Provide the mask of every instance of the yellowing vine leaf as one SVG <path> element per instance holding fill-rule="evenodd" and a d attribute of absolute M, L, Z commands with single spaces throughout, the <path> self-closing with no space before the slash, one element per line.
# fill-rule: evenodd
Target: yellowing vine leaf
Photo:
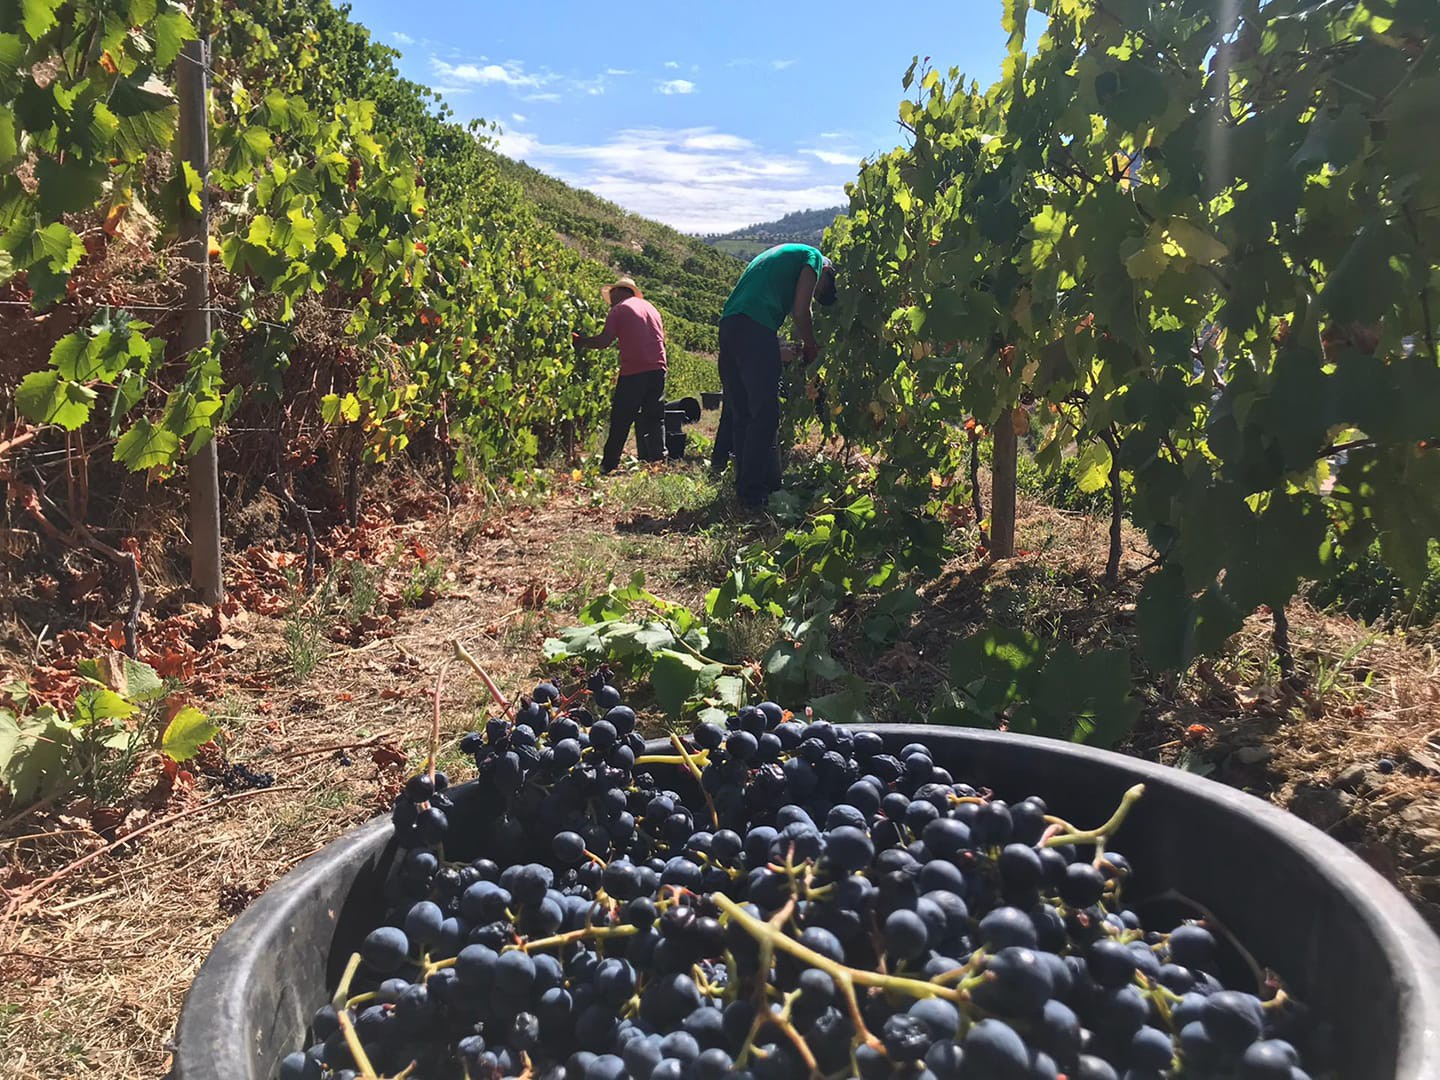
<path fill-rule="evenodd" d="M 195 756 L 201 746 L 211 741 L 220 731 L 213 722 L 196 708 L 188 706 L 179 711 L 167 726 L 162 738 L 161 749 L 165 756 L 178 763 L 182 763 Z"/>

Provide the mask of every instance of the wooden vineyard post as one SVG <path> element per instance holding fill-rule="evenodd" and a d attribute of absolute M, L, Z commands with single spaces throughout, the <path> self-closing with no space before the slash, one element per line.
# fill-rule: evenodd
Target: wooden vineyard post
<path fill-rule="evenodd" d="M 1013 557 L 1015 544 L 1016 504 L 1016 478 L 1018 443 L 1012 410 L 1006 409 L 993 428 L 993 448 L 990 548 L 995 558 Z"/>
<path fill-rule="evenodd" d="M 211 336 L 209 285 L 208 178 L 208 44 L 203 37 L 185 43 L 176 68 L 179 105 L 179 157 L 193 168 L 199 179 L 199 215 L 183 206 L 179 228 L 184 288 L 181 345 L 187 354 L 207 346 Z M 191 565 L 191 582 L 204 604 L 219 604 L 224 598 L 222 567 L 217 445 L 212 437 L 189 460 Z"/>

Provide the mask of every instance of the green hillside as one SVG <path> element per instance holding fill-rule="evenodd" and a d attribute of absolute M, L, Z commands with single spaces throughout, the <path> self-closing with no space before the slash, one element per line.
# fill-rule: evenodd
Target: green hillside
<path fill-rule="evenodd" d="M 711 354 L 717 350 L 717 326 L 720 312 L 742 268 L 734 260 L 701 240 L 630 212 L 589 192 L 572 187 L 525 164 L 493 154 L 502 175 L 520 185 L 536 217 L 554 230 L 562 241 L 615 274 L 631 274 L 664 315 L 670 342 L 687 350 Z"/>
<path fill-rule="evenodd" d="M 763 240 L 753 239 L 724 238 L 707 242 L 717 250 L 742 261 L 747 262 L 771 246 L 772 242 Z"/>
<path fill-rule="evenodd" d="M 728 233 L 706 237 L 706 242 L 717 250 L 746 261 L 773 245 L 784 243 L 803 243 L 818 245 L 821 241 L 825 231 L 843 210 L 843 206 L 800 211 L 788 214 L 777 220 L 753 225 Z"/>

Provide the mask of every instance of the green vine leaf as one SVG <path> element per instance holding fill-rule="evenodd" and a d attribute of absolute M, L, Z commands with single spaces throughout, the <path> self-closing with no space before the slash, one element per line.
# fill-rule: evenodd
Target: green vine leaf
<path fill-rule="evenodd" d="M 651 676 L 651 680 L 657 702 L 672 717 L 680 716 L 688 702 L 701 696 L 711 688 L 723 669 L 718 665 L 706 663 L 689 654 L 670 649 L 662 649 L 655 653 Z"/>
<path fill-rule="evenodd" d="M 117 442 L 113 454 L 113 460 L 126 465 L 131 471 L 139 471 L 171 463 L 179 452 L 180 438 L 166 427 L 153 424 L 149 419 L 141 417 Z"/>
<path fill-rule="evenodd" d="M 58 25 L 57 13 L 64 0 L 20 0 L 21 23 L 27 36 L 33 41 L 39 41 L 45 34 Z"/>
<path fill-rule="evenodd" d="M 7 710 L 0 708 L 0 781 L 17 803 L 24 804 L 69 785 L 69 777 L 65 767 L 76 747 L 77 737 L 74 728 L 47 705 L 31 717 L 19 719 Z"/>
<path fill-rule="evenodd" d="M 98 396 L 96 392 L 76 382 L 64 378 L 55 369 L 29 373 L 22 381 L 15 391 L 15 403 L 23 415 L 38 423 L 54 424 L 67 430 L 76 430 L 88 420 L 92 407 Z"/>

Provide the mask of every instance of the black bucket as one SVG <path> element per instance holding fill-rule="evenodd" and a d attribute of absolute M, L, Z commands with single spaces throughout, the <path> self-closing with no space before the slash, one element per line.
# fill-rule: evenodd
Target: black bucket
<path fill-rule="evenodd" d="M 1440 942 L 1406 900 L 1358 857 L 1298 818 L 1232 788 L 1187 773 L 1121 755 L 1051 740 L 971 730 L 898 725 L 877 727 L 893 752 L 909 741 L 924 741 L 955 778 L 989 786 L 1008 799 L 1038 793 L 1055 813 L 1086 826 L 1108 819 L 1128 787 L 1143 781 L 1148 790 L 1111 845 L 1131 859 L 1138 872 L 1126 895 L 1139 899 L 1173 890 L 1209 908 L 1267 966 L 1280 974 L 1291 991 L 1337 1029 L 1340 1075 L 1351 1080 L 1435 1080 L 1440 1077 Z M 378 819 L 333 842 L 275 883 L 220 937 L 189 990 L 179 1024 L 174 1062 L 175 1080 L 272 1080 L 281 1056 L 302 1047 L 309 1018 L 329 997 L 351 952 L 383 916 L 383 883 L 395 851 L 389 819 Z M 476 784 L 457 787 L 455 821 L 488 801 Z M 483 854 L 484 832 L 476 827 L 469 835 L 477 850 L 450 853 L 466 860 Z M 652 743 L 652 750 L 665 753 L 669 743 Z"/>
<path fill-rule="evenodd" d="M 677 400 L 669 402 L 666 407 L 668 412 L 675 412 L 680 414 L 686 424 L 698 422 L 701 416 L 702 408 L 701 401 L 691 395 Z"/>
<path fill-rule="evenodd" d="M 721 408 L 723 401 L 723 393 L 719 392 L 701 392 L 701 402 L 705 410 L 713 410 Z"/>

